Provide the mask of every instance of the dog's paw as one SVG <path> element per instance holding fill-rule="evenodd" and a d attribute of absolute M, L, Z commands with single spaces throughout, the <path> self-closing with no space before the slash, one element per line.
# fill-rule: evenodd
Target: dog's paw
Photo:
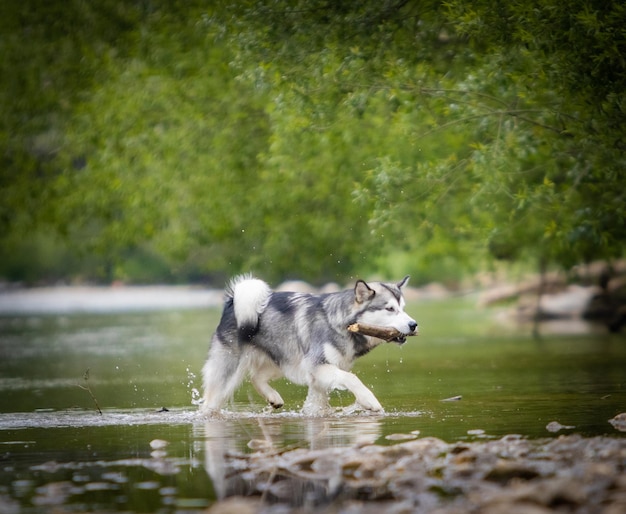
<path fill-rule="evenodd" d="M 202 408 L 199 410 L 199 414 L 206 419 L 211 420 L 220 420 L 225 418 L 225 417 L 221 409 Z"/>
<path fill-rule="evenodd" d="M 278 409 L 283 407 L 284 403 L 284 401 L 278 392 L 272 389 L 268 392 L 268 393 L 266 398 L 268 402 L 274 409 Z"/>
<path fill-rule="evenodd" d="M 346 407 L 341 408 L 337 409 L 339 414 L 348 416 L 358 414 L 356 413 L 369 414 L 381 414 L 385 412 L 382 407 L 378 410 L 370 409 L 366 408 L 357 402 L 356 402 Z"/>
<path fill-rule="evenodd" d="M 375 412 L 383 412 L 383 407 L 373 394 L 369 391 L 366 392 L 370 394 L 361 394 L 357 399 L 357 404 L 364 410 Z"/>
<path fill-rule="evenodd" d="M 383 406 L 378 403 L 375 405 L 362 406 L 364 410 L 375 413 L 383 413 L 384 411 Z"/>
<path fill-rule="evenodd" d="M 311 417 L 322 417 L 329 416 L 334 414 L 334 410 L 326 400 L 326 402 L 322 401 L 318 402 L 306 401 L 302 408 L 301 412 L 304 416 Z"/>

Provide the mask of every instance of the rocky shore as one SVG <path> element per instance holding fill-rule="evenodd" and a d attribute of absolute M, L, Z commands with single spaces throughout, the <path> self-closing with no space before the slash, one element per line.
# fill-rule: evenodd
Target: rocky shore
<path fill-rule="evenodd" d="M 522 323 L 554 322 L 562 329 L 568 327 L 574 332 L 585 331 L 584 324 L 592 324 L 598 328 L 602 327 L 604 331 L 619 332 L 626 324 L 626 261 L 619 260 L 608 267 L 606 263 L 600 262 L 573 269 L 569 274 L 558 272 L 529 276 L 513 284 L 505 278 L 482 284 L 478 300 L 478 306 L 510 305 L 504 316 L 504 321 Z"/>
<path fill-rule="evenodd" d="M 577 435 L 566 435 L 551 439 L 530 440 L 518 435 L 509 435 L 496 440 L 448 443 L 432 437 L 414 439 L 389 446 L 370 445 L 362 447 L 313 450 L 296 449 L 280 452 L 268 450 L 245 454 L 231 454 L 226 457 L 226 477 L 221 499 L 209 509 L 212 514 L 265 512 L 269 513 L 318 511 L 342 513 L 395 513 L 400 512 L 450 514 L 484 513 L 493 514 L 540 514 L 552 512 L 617 514 L 626 512 L 626 437 L 584 437 Z M 626 413 L 611 421 L 618 430 L 626 430 Z"/>

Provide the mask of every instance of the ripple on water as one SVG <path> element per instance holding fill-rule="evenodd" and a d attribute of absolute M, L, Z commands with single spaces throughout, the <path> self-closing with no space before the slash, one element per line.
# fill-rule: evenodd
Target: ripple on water
<path fill-rule="evenodd" d="M 211 420 L 195 410 L 175 409 L 158 411 L 149 409 L 115 410 L 104 410 L 102 415 L 90 410 L 76 410 L 61 411 L 47 410 L 19 413 L 0 413 L 0 430 L 12 430 L 30 428 L 96 427 L 121 425 L 128 426 L 155 425 L 169 424 L 174 425 L 204 423 Z M 300 420 L 311 419 L 297 411 L 287 411 L 267 413 L 263 412 L 241 411 L 224 411 L 214 420 L 227 421 L 266 419 L 271 420 Z M 371 413 L 345 413 L 340 410 L 333 414 L 319 419 L 340 420 L 402 418 L 413 418 L 422 416 L 424 412 L 418 411 Z M 17 444 L 17 442 L 1 443 L 4 444 Z"/>

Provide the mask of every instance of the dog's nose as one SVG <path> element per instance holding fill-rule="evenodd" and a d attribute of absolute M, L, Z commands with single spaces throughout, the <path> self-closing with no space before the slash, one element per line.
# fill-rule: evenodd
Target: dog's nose
<path fill-rule="evenodd" d="M 414 321 L 410 321 L 408 325 L 411 331 L 412 332 L 413 332 L 417 329 L 418 325 L 418 323 Z"/>

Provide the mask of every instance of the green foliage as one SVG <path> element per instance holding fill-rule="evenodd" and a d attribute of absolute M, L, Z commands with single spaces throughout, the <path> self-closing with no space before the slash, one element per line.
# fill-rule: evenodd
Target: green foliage
<path fill-rule="evenodd" d="M 495 155 L 511 136 L 517 140 L 502 162 L 509 178 L 518 177 L 508 183 L 494 174 L 488 181 L 503 186 L 512 200 L 511 227 L 523 224 L 514 234 L 520 248 L 567 266 L 582 261 L 620 256 L 624 240 L 624 195 L 619 182 L 626 164 L 626 120 L 624 108 L 626 97 L 626 62 L 623 57 L 626 46 L 626 10 L 621 3 L 573 0 L 566 2 L 543 2 L 538 6 L 531 2 L 499 3 L 495 9 L 491 2 L 474 2 L 470 9 L 461 2 L 448 3 L 452 16 L 460 20 L 459 28 L 482 45 L 488 81 L 479 85 L 473 92 L 494 94 L 484 87 L 500 83 L 505 86 L 506 94 L 498 94 L 497 99 L 502 102 L 502 116 L 510 116 L 517 123 L 498 127 L 498 138 L 486 145 L 480 155 Z M 495 219 L 501 232 L 505 213 L 499 212 Z"/>
<path fill-rule="evenodd" d="M 620 256 L 626 235 L 622 179 L 624 175 L 626 8 L 617 2 L 581 0 L 534 2 L 388 1 L 344 2 L 285 0 L 180 3 L 106 0 L 97 4 L 71 3 L 63 8 L 22 3 L 9 7 L 0 38 L 2 88 L 0 221 L 2 253 L 18 253 L 30 244 L 45 247 L 40 234 L 54 234 L 56 252 L 82 261 L 60 275 L 131 281 L 215 279 L 249 269 L 273 280 L 295 276 L 313 281 L 344 280 L 355 274 L 412 272 L 417 281 L 458 280 L 465 271 L 482 267 L 489 258 L 570 265 L 582 261 Z M 43 262 L 24 262 L 24 270 L 3 271 L 3 277 L 28 276 L 30 281 L 51 275 Z"/>

